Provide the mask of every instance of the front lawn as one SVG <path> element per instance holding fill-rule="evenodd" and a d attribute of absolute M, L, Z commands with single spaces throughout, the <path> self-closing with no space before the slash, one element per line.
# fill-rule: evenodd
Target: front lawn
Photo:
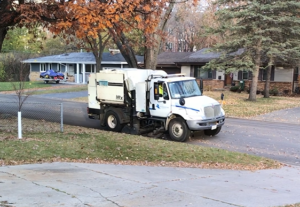
<path fill-rule="evenodd" d="M 0 82 L 0 92 L 3 91 L 14 91 L 16 86 L 17 89 L 18 88 L 20 88 L 19 84 L 21 83 L 19 82 Z M 40 88 L 49 87 L 49 85 L 45 84 L 42 82 L 24 82 L 24 89 L 36 89 Z"/>
<path fill-rule="evenodd" d="M 64 125 L 64 133 L 57 132 L 53 132 L 51 126 L 57 123 L 44 123 L 48 127 L 36 128 L 31 126 L 35 124 L 38 125 L 40 121 L 25 119 L 22 120 L 23 126 L 28 126 L 23 128 L 24 132 L 23 139 L 20 140 L 15 137 L 17 131 L 0 130 L 0 165 L 10 165 L 32 163 L 60 161 L 77 162 L 129 164 L 186 167 L 215 168 L 229 169 L 250 170 L 277 168 L 281 166 L 279 162 L 269 159 L 251 155 L 214 148 L 175 142 L 166 140 L 145 137 L 120 133 L 116 133 L 81 127 Z"/>

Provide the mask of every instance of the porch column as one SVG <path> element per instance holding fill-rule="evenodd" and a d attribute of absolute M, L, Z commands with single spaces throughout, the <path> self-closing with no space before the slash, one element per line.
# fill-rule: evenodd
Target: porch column
<path fill-rule="evenodd" d="M 65 74 L 65 78 L 66 80 L 68 76 L 69 64 L 65 64 L 65 69 L 64 76 Z"/>
<path fill-rule="evenodd" d="M 82 84 L 85 84 L 86 83 L 85 78 L 85 64 L 82 64 L 82 73 L 83 79 L 82 80 Z"/>
<path fill-rule="evenodd" d="M 76 67 L 76 83 L 79 83 L 79 74 L 80 76 L 79 71 L 79 65 L 77 62 Z"/>

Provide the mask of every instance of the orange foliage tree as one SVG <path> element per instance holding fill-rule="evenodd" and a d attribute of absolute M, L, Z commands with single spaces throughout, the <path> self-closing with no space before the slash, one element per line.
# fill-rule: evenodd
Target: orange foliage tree
<path fill-rule="evenodd" d="M 63 31 L 70 35 L 72 30 L 76 37 L 82 39 L 90 45 L 94 54 L 99 61 L 98 61 L 97 65 L 101 63 L 101 56 L 105 45 L 109 37 L 112 37 L 115 43 L 130 67 L 138 67 L 134 52 L 132 47 L 134 43 L 128 37 L 132 30 L 140 30 L 144 36 L 144 40 L 143 44 L 145 48 L 145 67 L 155 69 L 156 66 L 156 58 L 163 34 L 163 30 L 175 3 L 175 2 L 167 0 L 93 0 L 89 1 L 85 0 L 79 0 L 77 1 L 73 1 L 65 2 L 63 12 L 58 12 L 65 14 L 64 18 L 59 19 L 55 24 L 51 24 L 49 28 L 52 32 L 57 33 Z M 105 38 L 103 38 L 103 35 L 110 35 Z M 177 2 L 183 2 L 187 0 L 181 0 Z M 96 67 L 100 70 L 100 65 Z M 97 43 L 98 47 L 94 47 Z M 155 60 L 151 62 L 154 58 Z"/>
<path fill-rule="evenodd" d="M 146 60 L 156 56 L 161 42 L 161 38 L 163 34 L 163 30 L 171 12 L 172 12 L 175 1 L 165 0 L 74 0 L 68 1 L 64 0 L 56 1 L 58 0 L 30 1 L 26 3 L 22 0 L 18 0 L 20 4 L 16 6 L 18 15 L 12 19 L 16 22 L 21 23 L 20 26 L 29 25 L 33 22 L 38 22 L 42 24 L 55 34 L 63 33 L 67 36 L 73 34 L 87 43 L 90 47 L 96 57 L 101 57 L 105 45 L 109 37 L 113 38 L 115 43 L 128 63 L 130 67 L 138 67 L 134 52 L 132 48 L 132 43 L 126 34 L 130 34 L 131 29 L 137 29 L 141 31 L 144 37 L 143 45 L 146 47 Z M 153 68 L 155 64 L 151 66 L 146 62 L 146 67 Z M 178 0 L 178 2 L 183 2 L 187 0 Z M 13 2 L 12 0 L 2 0 Z M 150 52 L 155 50 L 155 54 Z M 195 2 L 198 0 L 192 0 Z"/>
<path fill-rule="evenodd" d="M 76 37 L 82 39 L 90 45 L 92 46 L 94 55 L 98 58 L 97 68 L 100 69 L 100 66 L 98 66 L 101 62 L 101 57 L 105 44 L 107 43 L 108 37 L 112 37 L 115 43 L 121 52 L 130 67 L 138 67 L 134 52 L 132 48 L 132 43 L 126 34 L 129 34 L 131 30 L 136 29 L 141 30 L 146 38 L 144 44 L 146 46 L 153 45 L 154 43 L 151 35 L 155 30 L 160 21 L 160 17 L 168 2 L 167 0 L 100 0 L 92 1 L 79 0 L 77 1 L 65 2 L 64 6 L 67 17 L 60 20 L 55 24 L 53 24 L 48 28 L 55 33 L 67 30 L 70 35 L 70 27 L 75 32 Z M 104 34 L 107 35 L 104 44 L 102 44 Z M 98 43 L 98 47 L 94 46 Z M 94 45 L 90 44 L 92 41 Z"/>

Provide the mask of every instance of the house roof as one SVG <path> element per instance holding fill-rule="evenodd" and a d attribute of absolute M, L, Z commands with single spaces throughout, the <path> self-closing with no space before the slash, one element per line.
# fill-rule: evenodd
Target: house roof
<path fill-rule="evenodd" d="M 92 52 L 78 52 L 76 53 L 68 53 L 50 56 L 47 56 L 29 59 L 23 61 L 23 63 L 71 63 L 75 64 L 78 63 L 83 64 L 81 63 L 88 64 L 96 64 L 95 58 Z M 114 54 L 108 53 L 103 53 L 102 56 L 102 64 L 125 64 L 127 63 L 121 53 Z M 144 60 L 143 56 L 136 56 L 138 63 L 140 63 L 144 61 Z"/>
<path fill-rule="evenodd" d="M 191 63 L 198 64 L 205 64 L 212 60 L 213 59 L 219 58 L 221 56 L 221 52 L 209 52 L 210 48 L 204 48 L 200 50 L 180 60 L 180 59 L 174 63 L 181 64 L 193 64 Z M 242 54 L 245 50 L 243 49 L 239 49 L 235 52 L 228 54 L 233 56 L 235 55 L 239 55 Z"/>
<path fill-rule="evenodd" d="M 179 60 L 181 60 L 186 57 L 192 54 L 194 52 L 163 52 L 159 54 L 157 58 L 157 63 L 160 64 L 173 64 Z"/>
<path fill-rule="evenodd" d="M 178 63 L 206 63 L 213 59 L 219 58 L 221 54 L 222 53 L 210 52 L 209 53 L 209 48 L 204 48 L 188 56 L 183 58 L 184 59 L 179 59 L 175 62 Z"/>

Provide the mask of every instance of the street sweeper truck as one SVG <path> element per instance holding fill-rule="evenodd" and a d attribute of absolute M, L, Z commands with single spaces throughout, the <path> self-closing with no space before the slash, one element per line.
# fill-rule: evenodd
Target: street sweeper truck
<path fill-rule="evenodd" d="M 185 77 L 184 74 L 177 74 L 169 75 L 165 72 L 161 70 L 139 69 L 119 69 L 107 69 L 90 75 L 88 85 L 88 98 L 89 100 L 87 110 L 89 117 L 100 120 L 100 125 L 111 131 L 133 134 L 141 134 L 150 133 L 154 134 L 163 133 L 168 133 L 170 138 L 175 141 L 184 142 L 190 137 L 191 132 L 203 130 L 205 135 L 213 136 L 218 134 L 225 122 L 225 113 L 220 103 L 212 98 L 203 95 L 202 82 L 199 85 L 194 77 Z"/>

